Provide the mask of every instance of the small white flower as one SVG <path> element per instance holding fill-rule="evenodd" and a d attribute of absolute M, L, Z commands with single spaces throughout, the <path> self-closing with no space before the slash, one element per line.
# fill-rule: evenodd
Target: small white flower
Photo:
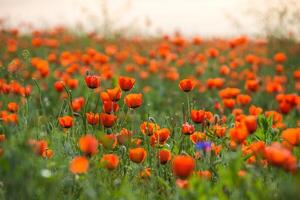
<path fill-rule="evenodd" d="M 51 171 L 47 169 L 43 169 L 42 171 L 41 169 L 41 176 L 45 178 L 47 178 L 51 177 Z"/>

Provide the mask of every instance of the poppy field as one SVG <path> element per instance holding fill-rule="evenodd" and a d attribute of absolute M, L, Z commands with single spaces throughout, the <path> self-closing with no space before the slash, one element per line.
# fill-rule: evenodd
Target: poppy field
<path fill-rule="evenodd" d="M 63 28 L 57 28 L 44 31 L 34 31 L 29 34 L 21 34 L 16 30 L 2 30 L 0 36 L 0 199 L 190 199 L 299 199 L 300 177 L 299 171 L 300 145 L 300 43 L 293 40 L 256 39 L 244 36 L 224 39 L 207 39 L 199 37 L 186 38 L 180 35 L 167 35 L 156 38 L 122 37 L 108 38 L 93 34 L 75 34 Z"/>

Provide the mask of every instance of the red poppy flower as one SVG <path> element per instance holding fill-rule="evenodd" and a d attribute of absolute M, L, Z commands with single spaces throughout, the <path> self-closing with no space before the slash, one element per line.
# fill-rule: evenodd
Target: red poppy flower
<path fill-rule="evenodd" d="M 180 81 L 179 86 L 180 89 L 185 92 L 189 92 L 194 89 L 195 85 L 195 81 L 191 79 L 184 79 Z"/>
<path fill-rule="evenodd" d="M 90 88 L 93 89 L 98 88 L 100 85 L 100 78 L 99 76 L 91 75 L 87 75 L 85 78 L 86 85 Z"/>
<path fill-rule="evenodd" d="M 94 113 L 90 112 L 88 113 L 86 113 L 86 118 L 89 124 L 93 125 L 97 125 L 98 124 L 100 119 L 100 115 L 98 113 Z"/>
<path fill-rule="evenodd" d="M 205 119 L 205 111 L 203 110 L 192 110 L 191 113 L 191 118 L 194 123 L 203 123 Z"/>
<path fill-rule="evenodd" d="M 65 128 L 69 128 L 73 126 L 73 118 L 70 116 L 63 116 L 65 117 L 60 117 L 59 119 L 59 123 L 61 127 Z"/>
<path fill-rule="evenodd" d="M 125 91 L 130 91 L 133 87 L 135 83 L 135 79 L 130 77 L 120 76 L 118 80 L 119 85 L 122 90 Z"/>
<path fill-rule="evenodd" d="M 100 116 L 100 121 L 102 125 L 106 128 L 109 128 L 113 126 L 117 119 L 117 116 L 111 114 L 101 113 Z"/>
<path fill-rule="evenodd" d="M 164 165 L 165 164 L 171 160 L 171 151 L 167 149 L 163 149 L 159 151 L 158 155 L 160 163 Z"/>

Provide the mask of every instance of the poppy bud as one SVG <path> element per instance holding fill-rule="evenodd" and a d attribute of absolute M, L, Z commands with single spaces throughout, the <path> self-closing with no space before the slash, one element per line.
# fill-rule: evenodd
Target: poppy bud
<path fill-rule="evenodd" d="M 116 169 L 119 163 L 119 157 L 117 155 L 113 154 L 104 154 L 102 157 L 100 162 L 103 166 L 104 167 L 109 170 L 113 170 Z"/>

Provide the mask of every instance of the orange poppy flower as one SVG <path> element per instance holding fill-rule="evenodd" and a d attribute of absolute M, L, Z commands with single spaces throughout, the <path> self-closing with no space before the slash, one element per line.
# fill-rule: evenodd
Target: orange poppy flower
<path fill-rule="evenodd" d="M 144 168 L 139 174 L 141 178 L 145 179 L 150 177 L 151 175 L 151 168 Z"/>
<path fill-rule="evenodd" d="M 190 135 L 194 133 L 195 129 L 193 125 L 191 125 L 187 122 L 183 124 L 182 127 L 181 132 L 185 135 Z"/>
<path fill-rule="evenodd" d="M 279 52 L 275 54 L 273 58 L 275 62 L 280 63 L 282 63 L 286 61 L 287 59 L 286 55 L 282 52 Z"/>
<path fill-rule="evenodd" d="M 89 162 L 86 157 L 80 156 L 75 157 L 70 163 L 69 168 L 69 169 L 71 173 L 75 174 L 79 174 L 86 173 L 88 171 L 89 167 Z"/>
<path fill-rule="evenodd" d="M 98 124 L 100 119 L 100 115 L 97 113 L 88 112 L 90 113 L 86 113 L 86 118 L 88 123 L 92 125 L 96 125 Z"/>
<path fill-rule="evenodd" d="M 97 139 L 92 135 L 88 134 L 87 135 L 81 136 L 79 140 L 79 144 L 80 150 L 84 153 L 88 154 L 89 155 L 93 155 L 97 153 L 98 151 L 98 143 Z"/>
<path fill-rule="evenodd" d="M 21 87 L 20 90 L 20 94 L 24 97 L 28 97 L 31 93 L 32 89 L 31 86 L 27 86 L 25 87 Z"/>
<path fill-rule="evenodd" d="M 223 103 L 225 107 L 229 109 L 233 109 L 236 103 L 235 99 L 230 98 L 228 99 L 223 99 Z"/>
<path fill-rule="evenodd" d="M 224 65 L 222 65 L 219 70 L 219 74 L 222 75 L 228 75 L 230 72 L 230 70 L 228 66 Z"/>
<path fill-rule="evenodd" d="M 136 108 L 140 107 L 142 104 L 142 94 L 140 93 L 138 94 L 130 94 L 126 95 L 124 99 L 126 106 L 133 109 Z"/>
<path fill-rule="evenodd" d="M 239 93 L 240 95 L 240 89 L 236 88 L 224 88 L 226 89 L 222 89 L 219 93 L 219 96 L 223 99 L 231 98 L 235 98 Z"/>
<path fill-rule="evenodd" d="M 112 114 L 101 113 L 100 116 L 100 121 L 102 125 L 106 128 L 109 128 L 113 126 L 117 119 L 117 116 L 116 116 Z"/>
<path fill-rule="evenodd" d="M 43 155 L 43 154 L 48 148 L 48 143 L 44 140 L 30 140 L 28 141 L 29 145 L 33 148 L 32 149 L 35 153 L 35 154 L 39 155 Z"/>
<path fill-rule="evenodd" d="M 155 139 L 159 141 L 159 144 L 163 144 L 169 139 L 170 135 L 170 130 L 167 128 L 163 128 L 158 130 L 154 133 L 154 135 Z"/>
<path fill-rule="evenodd" d="M 3 116 L 4 113 L 2 113 L 2 118 L 5 123 L 13 124 L 17 124 L 18 122 L 18 115 L 14 113 L 9 114 L 5 113 L 7 114 Z"/>
<path fill-rule="evenodd" d="M 133 87 L 135 83 L 135 79 L 130 77 L 120 76 L 118 80 L 119 85 L 122 90 L 125 91 L 130 91 Z"/>
<path fill-rule="evenodd" d="M 251 105 L 249 108 L 249 114 L 256 116 L 257 116 L 263 112 L 262 108 L 254 106 L 255 105 Z"/>
<path fill-rule="evenodd" d="M 144 122 L 140 125 L 140 129 L 142 133 L 142 134 L 150 136 L 151 135 L 156 131 L 160 129 L 160 126 L 157 124 L 150 122 Z"/>
<path fill-rule="evenodd" d="M 0 134 L 0 142 L 4 142 L 6 138 L 4 134 Z"/>
<path fill-rule="evenodd" d="M 249 147 L 251 150 L 255 155 L 262 154 L 264 153 L 265 147 L 265 143 L 262 141 L 259 141 L 251 143 Z"/>
<path fill-rule="evenodd" d="M 246 56 L 245 59 L 245 60 L 247 63 L 252 65 L 257 63 L 258 61 L 258 57 L 252 54 L 250 54 Z"/>
<path fill-rule="evenodd" d="M 210 78 L 212 79 L 208 79 L 206 82 L 207 86 L 209 89 L 218 88 L 218 89 L 222 88 L 223 84 L 224 84 L 224 80 L 221 78 Z"/>
<path fill-rule="evenodd" d="M 237 96 L 237 102 L 242 105 L 246 105 L 250 103 L 252 98 L 250 97 L 252 96 L 246 95 L 241 94 Z"/>
<path fill-rule="evenodd" d="M 119 106 L 116 102 L 109 100 L 110 101 L 105 101 L 104 100 L 103 105 L 102 107 L 104 112 L 108 114 L 110 114 L 114 112 L 117 112 L 119 108 Z"/>
<path fill-rule="evenodd" d="M 239 124 L 241 125 L 239 125 L 235 127 L 230 129 L 230 135 L 231 139 L 235 141 L 235 142 L 242 143 L 245 141 L 248 135 L 248 131 L 245 125 Z"/>
<path fill-rule="evenodd" d="M 52 149 L 45 149 L 45 151 L 43 151 L 42 156 L 44 158 L 48 158 L 48 159 L 53 157 L 54 153 Z"/>
<path fill-rule="evenodd" d="M 207 50 L 207 53 L 210 58 L 217 58 L 215 57 L 219 56 L 219 51 L 218 50 L 214 48 L 211 48 Z"/>
<path fill-rule="evenodd" d="M 108 101 L 112 101 L 110 98 L 109 94 L 106 92 L 102 92 L 100 93 L 100 97 L 102 101 L 103 102 Z"/>
<path fill-rule="evenodd" d="M 238 120 L 240 123 L 241 119 L 245 118 L 244 117 L 243 112 L 243 110 L 242 109 L 237 108 L 232 110 L 232 114 L 235 116 L 237 122 Z"/>
<path fill-rule="evenodd" d="M 194 132 L 194 133 L 190 135 L 190 140 L 191 140 L 193 144 L 195 144 L 199 142 L 204 141 L 206 138 L 206 134 L 201 132 Z"/>
<path fill-rule="evenodd" d="M 119 157 L 117 155 L 113 154 L 104 154 L 102 157 L 100 162 L 102 166 L 103 166 L 107 169 L 112 170 L 116 169 L 119 163 Z"/>
<path fill-rule="evenodd" d="M 185 92 L 189 92 L 194 89 L 195 85 L 196 85 L 194 80 L 190 79 L 184 79 L 180 81 L 179 86 L 180 89 Z"/>
<path fill-rule="evenodd" d="M 172 168 L 174 175 L 179 177 L 183 179 L 184 179 L 191 175 L 195 167 L 195 161 L 192 157 L 183 155 L 177 155 L 179 156 L 175 156 L 172 162 Z"/>
<path fill-rule="evenodd" d="M 145 149 L 140 147 L 132 149 L 129 150 L 129 157 L 132 162 L 138 163 L 142 163 L 145 159 L 147 155 L 147 153 Z"/>
<path fill-rule="evenodd" d="M 289 171 L 295 171 L 297 168 L 297 160 L 295 156 L 293 156 L 291 152 L 285 148 L 283 147 L 278 143 L 273 143 L 272 145 L 265 148 L 265 156 L 268 161 L 272 164 L 276 166 L 280 166 Z"/>
<path fill-rule="evenodd" d="M 87 75 L 85 78 L 86 85 L 90 88 L 93 89 L 98 88 L 100 85 L 100 78 L 99 76 L 91 75 Z"/>
<path fill-rule="evenodd" d="M 68 79 L 67 83 L 69 88 L 72 89 L 76 89 L 78 86 L 78 80 L 76 79 Z"/>
<path fill-rule="evenodd" d="M 61 81 L 56 81 L 54 84 L 54 88 L 55 88 L 57 92 L 62 92 L 64 89 L 64 83 Z"/>
<path fill-rule="evenodd" d="M 164 165 L 165 164 L 171 160 L 171 151 L 167 149 L 161 149 L 158 154 L 159 159 L 160 163 Z"/>
<path fill-rule="evenodd" d="M 298 144 L 299 142 L 300 144 L 300 128 L 289 128 L 287 129 L 283 131 L 282 130 L 282 134 L 281 136 L 284 140 L 288 142 L 292 145 L 294 146 Z"/>
<path fill-rule="evenodd" d="M 250 134 L 251 133 L 252 133 L 256 131 L 257 127 L 257 121 L 256 116 L 250 115 L 248 116 L 246 116 L 244 120 L 244 122 Z"/>
<path fill-rule="evenodd" d="M 70 116 L 64 116 L 59 118 L 59 123 L 61 127 L 65 128 L 69 128 L 73 126 L 73 118 Z"/>
<path fill-rule="evenodd" d="M 294 70 L 293 76 L 295 80 L 300 80 L 300 69 L 295 71 Z"/>
<path fill-rule="evenodd" d="M 7 110 L 14 113 L 17 112 L 19 107 L 17 103 L 13 102 L 10 102 L 9 104 L 8 102 L 7 108 L 9 109 Z"/>
<path fill-rule="evenodd" d="M 80 111 L 83 106 L 85 102 L 83 97 L 81 97 L 74 99 L 72 102 L 72 110 L 76 112 Z"/>
<path fill-rule="evenodd" d="M 224 137 L 226 132 L 226 127 L 223 127 L 219 125 L 215 125 L 214 127 L 213 125 L 213 128 L 215 132 L 214 131 L 215 135 L 217 135 L 219 137 Z"/>
<path fill-rule="evenodd" d="M 211 146 L 213 152 L 214 152 L 215 155 L 219 155 L 222 149 L 222 145 L 215 145 L 213 142 Z"/>
<path fill-rule="evenodd" d="M 279 111 L 283 114 L 288 114 L 292 109 L 292 105 L 290 104 L 286 101 L 282 101 L 279 105 Z"/>
<path fill-rule="evenodd" d="M 107 93 L 110 99 L 110 100 L 115 101 L 121 100 L 120 99 L 122 94 L 122 90 L 118 87 L 116 87 L 112 89 L 107 89 Z"/>

